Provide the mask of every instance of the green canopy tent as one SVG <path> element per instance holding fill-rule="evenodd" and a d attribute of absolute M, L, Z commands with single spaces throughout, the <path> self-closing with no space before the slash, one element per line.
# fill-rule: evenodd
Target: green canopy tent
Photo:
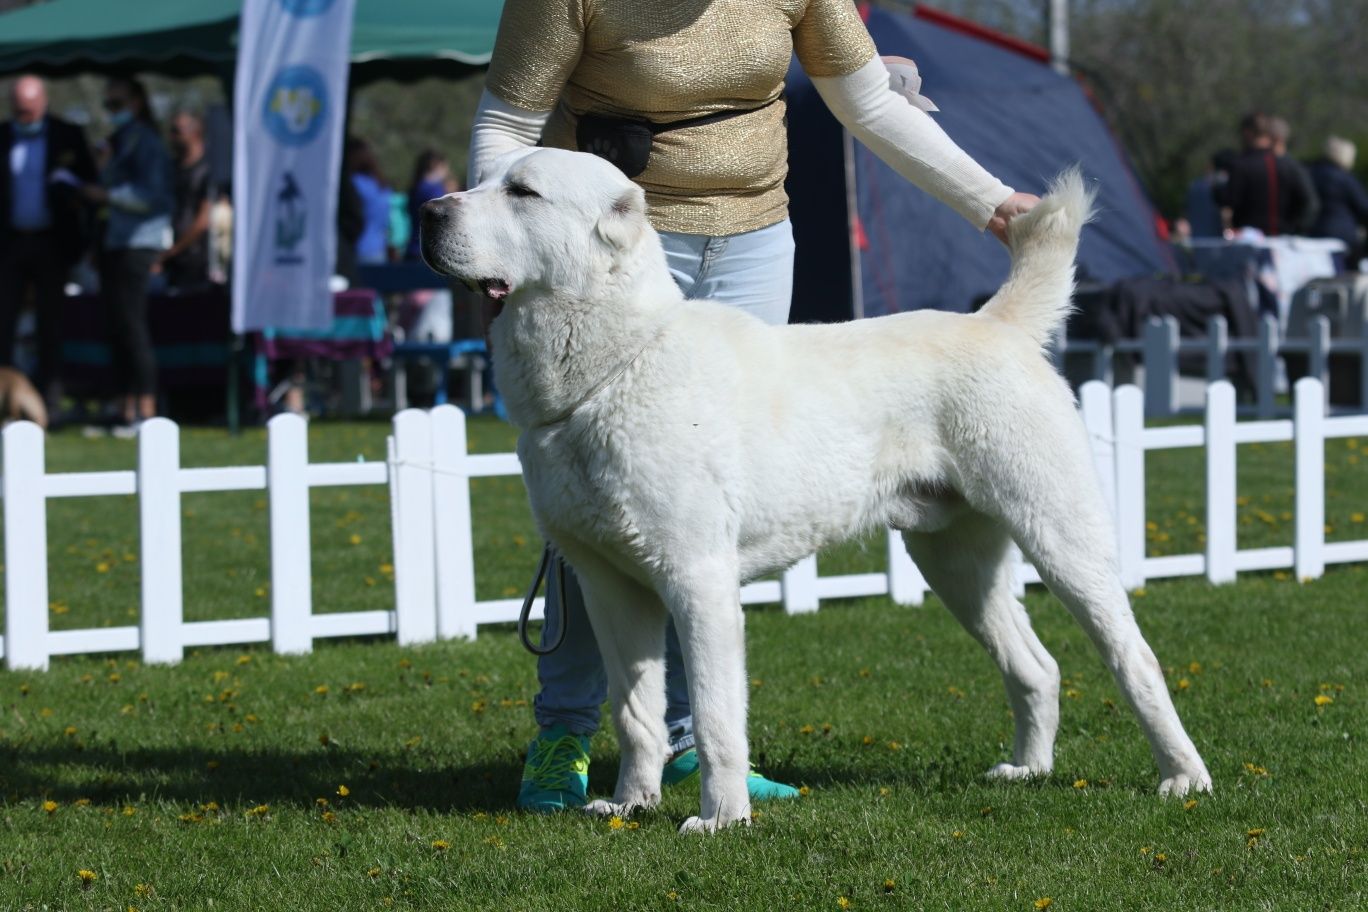
<path fill-rule="evenodd" d="M 52 0 L 0 15 L 0 75 L 28 71 L 56 77 L 87 72 L 154 72 L 174 76 L 217 75 L 230 81 L 236 55 L 238 20 L 242 0 Z M 408 79 L 437 75 L 462 76 L 489 61 L 502 4 L 496 0 L 358 0 L 352 42 L 352 85 L 380 79 Z"/>

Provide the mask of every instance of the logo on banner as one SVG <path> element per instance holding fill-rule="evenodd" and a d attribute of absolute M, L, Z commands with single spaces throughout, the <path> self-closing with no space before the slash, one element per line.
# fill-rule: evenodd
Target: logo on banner
<path fill-rule="evenodd" d="M 287 13 L 300 17 L 305 17 L 324 14 L 336 0 L 280 0 L 282 6 Z"/>
<path fill-rule="evenodd" d="M 316 70 L 306 65 L 293 65 L 285 68 L 278 73 L 267 88 L 263 113 L 263 123 L 270 135 L 283 144 L 289 146 L 304 146 L 317 137 L 326 123 L 328 93 L 324 77 Z"/>
<path fill-rule="evenodd" d="M 276 264 L 285 265 L 301 264 L 305 261 L 298 248 L 307 235 L 307 208 L 304 197 L 292 172 L 286 171 L 282 176 L 281 188 L 276 195 L 275 232 L 274 239 L 274 260 Z"/>

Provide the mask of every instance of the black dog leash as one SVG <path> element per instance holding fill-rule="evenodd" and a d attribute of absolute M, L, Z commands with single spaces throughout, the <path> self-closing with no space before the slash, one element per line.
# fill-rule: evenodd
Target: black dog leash
<path fill-rule="evenodd" d="M 564 559 L 554 552 L 548 543 L 544 548 L 540 564 L 530 588 L 525 597 L 518 622 L 518 633 L 523 646 L 531 653 L 539 657 L 548 655 L 556 651 L 564 643 L 567 627 L 567 614 L 565 602 L 565 568 Z M 532 606 L 545 578 L 549 565 L 554 560 L 556 567 L 556 580 L 559 597 L 558 602 L 559 621 L 557 638 L 549 648 L 543 649 L 533 645 L 527 633 L 527 627 Z"/>

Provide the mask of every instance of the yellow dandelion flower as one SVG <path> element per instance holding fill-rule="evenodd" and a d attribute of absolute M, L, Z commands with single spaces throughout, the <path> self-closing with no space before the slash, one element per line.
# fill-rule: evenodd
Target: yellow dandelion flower
<path fill-rule="evenodd" d="M 1319 694 L 1314 697 L 1314 702 L 1316 706 L 1320 707 L 1333 704 L 1334 698 L 1326 694 Z"/>
<path fill-rule="evenodd" d="M 134 816 L 137 812 L 136 807 L 129 805 L 125 805 L 122 811 L 123 816 L 128 817 Z"/>
<path fill-rule="evenodd" d="M 980 809 L 980 814 L 985 817 L 991 815 L 994 810 L 992 806 L 985 806 Z"/>
<path fill-rule="evenodd" d="M 55 813 L 59 806 L 58 803 L 52 800 L 45 800 L 41 807 L 46 813 L 50 815 Z"/>
<path fill-rule="evenodd" d="M 1187 678 L 1182 678 L 1176 683 L 1177 690 L 1182 691 L 1189 689 L 1191 681 Z"/>
<path fill-rule="evenodd" d="M 145 898 L 151 895 L 153 891 L 151 885 L 144 883 L 139 883 L 135 885 L 134 890 L 136 895 L 141 898 Z"/>
<path fill-rule="evenodd" d="M 1194 661 L 1189 664 L 1188 669 L 1190 674 L 1197 675 L 1201 674 L 1203 670 L 1201 665 L 1198 661 Z"/>
<path fill-rule="evenodd" d="M 1073 788 L 1078 789 L 1085 789 L 1089 786 L 1088 780 L 1081 778 L 1074 781 Z"/>
<path fill-rule="evenodd" d="M 1153 849 L 1150 846 L 1142 846 L 1139 851 L 1141 855 L 1149 855 Z"/>
<path fill-rule="evenodd" d="M 254 595 L 259 598 L 263 598 L 267 595 L 265 587 L 257 587 L 254 591 Z"/>
<path fill-rule="evenodd" d="M 76 727 L 72 725 L 68 725 L 64 730 L 64 734 L 69 737 L 74 736 L 79 731 Z"/>
<path fill-rule="evenodd" d="M 1156 853 L 1154 857 L 1154 862 L 1158 865 L 1162 865 L 1167 861 L 1167 857 L 1166 853 Z"/>
<path fill-rule="evenodd" d="M 91 799 L 87 798 L 78 798 L 74 803 L 75 806 L 80 807 L 85 807 L 91 805 Z"/>
<path fill-rule="evenodd" d="M 99 876 L 96 872 L 86 869 L 81 869 L 76 873 L 82 883 L 83 887 L 87 887 L 97 880 Z"/>
<path fill-rule="evenodd" d="M 253 657 L 247 654 L 242 654 L 237 657 L 236 664 L 240 666 L 247 665 L 252 661 Z"/>
<path fill-rule="evenodd" d="M 362 543 L 362 536 L 354 533 L 349 538 L 349 543 L 354 546 Z"/>
<path fill-rule="evenodd" d="M 896 884 L 892 878 L 887 878 L 883 884 L 884 893 L 891 893 L 895 890 Z"/>
<path fill-rule="evenodd" d="M 107 562 L 102 561 L 96 564 L 96 571 L 101 574 L 108 573 L 112 566 Z"/>
<path fill-rule="evenodd" d="M 956 830 L 951 833 L 952 838 L 957 839 L 963 839 L 964 835 L 963 831 Z"/>
<path fill-rule="evenodd" d="M 329 693 L 329 689 L 328 685 L 324 684 L 319 684 L 314 689 L 314 693 L 318 695 L 325 695 Z"/>
<path fill-rule="evenodd" d="M 673 902 L 679 900 L 679 895 L 676 891 L 670 890 L 672 891 L 667 892 L 666 897 L 669 900 Z"/>
<path fill-rule="evenodd" d="M 898 751 L 902 749 L 901 743 L 895 740 L 887 742 L 888 749 L 892 751 Z"/>
<path fill-rule="evenodd" d="M 205 812 L 217 812 L 221 809 L 217 802 L 211 801 L 203 804 L 201 807 Z"/>
<path fill-rule="evenodd" d="M 376 878 L 380 876 L 382 872 L 381 868 L 377 866 L 372 866 L 374 867 L 369 868 L 367 872 L 368 876 L 372 878 Z"/>
<path fill-rule="evenodd" d="M 432 848 L 440 852 L 444 852 L 450 848 L 450 843 L 445 840 L 437 839 L 430 844 Z"/>
<path fill-rule="evenodd" d="M 839 896 L 837 900 L 837 904 L 840 909 L 844 910 L 849 908 L 851 904 L 849 899 L 844 896 Z"/>
<path fill-rule="evenodd" d="M 321 819 L 326 823 L 335 823 L 337 819 L 335 813 L 329 810 L 324 812 L 321 816 Z"/>
<path fill-rule="evenodd" d="M 244 813 L 244 817 L 264 817 L 268 815 L 270 811 L 270 806 L 266 804 L 262 804 L 254 807 Z"/>
<path fill-rule="evenodd" d="M 340 784 L 336 790 L 336 794 L 341 797 L 347 797 L 350 793 L 350 789 L 344 784 Z"/>
<path fill-rule="evenodd" d="M 759 688 L 763 686 L 763 680 L 759 678 L 754 678 L 750 681 L 752 687 Z"/>
<path fill-rule="evenodd" d="M 615 830 L 620 830 L 625 826 L 625 822 L 621 817 L 614 815 L 609 819 L 608 824 L 609 828 Z"/>
<path fill-rule="evenodd" d="M 1188 799 L 1184 804 L 1184 809 L 1189 811 L 1195 808 L 1199 803 L 1197 799 Z"/>
<path fill-rule="evenodd" d="M 881 787 L 879 791 L 880 797 L 886 797 L 891 794 L 891 790 L 886 787 Z"/>
<path fill-rule="evenodd" d="M 1033 907 L 1039 912 L 1049 908 L 1053 902 L 1052 897 L 1045 897 L 1037 898 L 1033 903 Z"/>
<path fill-rule="evenodd" d="M 383 563 L 378 566 L 379 572 L 384 575 L 392 575 L 394 572 L 394 566 L 390 563 Z"/>
<path fill-rule="evenodd" d="M 805 785 L 799 787 L 798 791 L 801 796 L 805 797 L 811 794 L 811 788 Z"/>

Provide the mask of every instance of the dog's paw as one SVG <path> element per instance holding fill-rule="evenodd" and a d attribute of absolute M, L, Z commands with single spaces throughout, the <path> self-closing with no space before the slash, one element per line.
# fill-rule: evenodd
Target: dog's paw
<path fill-rule="evenodd" d="M 1190 793 L 1196 793 L 1200 792 L 1211 793 L 1213 785 L 1211 777 L 1205 768 L 1199 766 L 1195 771 L 1177 773 L 1162 780 L 1159 787 L 1159 794 L 1164 797 L 1182 797 Z"/>
<path fill-rule="evenodd" d="M 1036 769 L 1030 766 L 1012 764 L 1004 762 L 994 766 L 985 772 L 985 778 L 992 780 L 1007 781 L 1014 781 L 1046 776 L 1050 774 L 1050 769 Z"/>
<path fill-rule="evenodd" d="M 635 806 L 625 803 L 618 803 L 602 799 L 596 799 L 585 804 L 582 808 L 583 812 L 590 815 L 604 817 L 611 817 L 615 816 L 625 818 L 631 815 Z"/>
<path fill-rule="evenodd" d="M 690 817 L 681 824 L 678 832 L 681 834 L 700 833 L 710 834 L 734 825 L 750 826 L 751 821 L 749 814 L 743 817 L 721 821 L 717 818 L 703 818 L 698 816 Z"/>

